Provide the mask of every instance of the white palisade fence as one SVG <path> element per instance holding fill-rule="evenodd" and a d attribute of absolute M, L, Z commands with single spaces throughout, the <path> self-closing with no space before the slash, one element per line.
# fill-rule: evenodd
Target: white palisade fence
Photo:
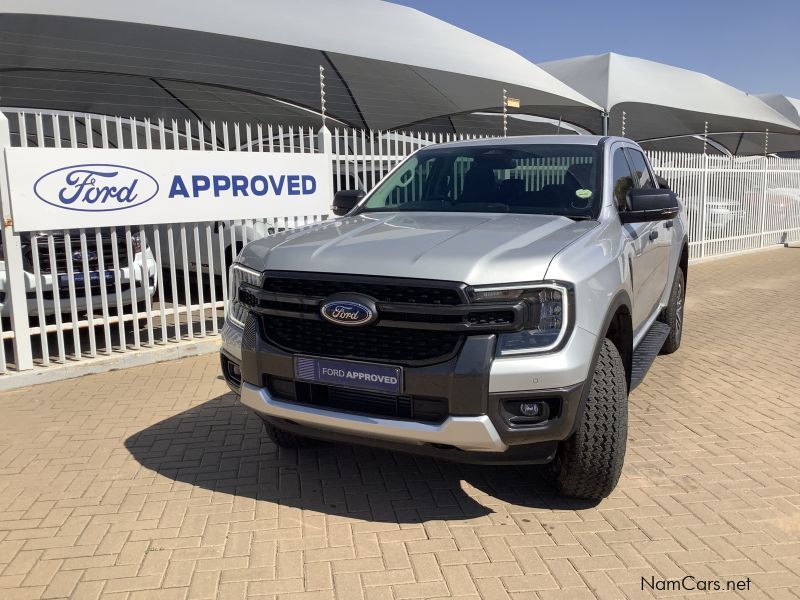
<path fill-rule="evenodd" d="M 25 233 L 14 232 L 9 200 L 8 175 L 0 163 L 0 194 L 3 224 L 0 252 L 0 304 L 3 318 L 0 324 L 0 374 L 10 374 L 72 363 L 83 364 L 99 358 L 214 339 L 221 329 L 228 295 L 227 268 L 240 249 L 251 240 L 330 218 L 326 210 L 311 216 L 278 218 L 267 214 L 257 219 L 194 222 L 188 214 L 185 222 L 172 225 L 126 225 L 124 210 L 116 227 L 40 231 Z M 370 189 L 403 158 L 427 144 L 489 136 L 380 132 L 348 129 L 320 130 L 285 126 L 146 121 L 80 114 L 8 110 L 0 121 L 0 157 L 3 147 L 105 149 L 112 164 L 115 150 L 209 152 L 321 154 L 328 156 L 333 189 Z M 654 168 L 684 200 L 690 223 L 690 253 L 692 259 L 745 251 L 800 239 L 800 160 L 770 157 L 728 158 L 695 154 L 650 152 Z M 553 177 L 534 163 L 524 177 Z"/>
<path fill-rule="evenodd" d="M 666 152 L 649 152 L 648 156 L 656 172 L 667 180 L 684 202 L 689 222 L 690 259 L 696 259 L 737 253 L 800 240 L 800 159 L 758 156 L 752 157 L 729 157 L 698 154 Z"/>
<path fill-rule="evenodd" d="M 3 226 L 2 253 L 2 340 L 0 347 L 0 373 L 68 363 L 218 336 L 228 296 L 227 268 L 242 246 L 256 238 L 328 218 L 327 212 L 312 216 L 251 219 L 194 223 L 188 213 L 184 224 L 127 226 L 122 210 L 118 227 L 13 233 L 6 173 L 0 172 Z M 317 133 L 309 128 L 236 125 L 190 122 L 152 122 L 96 116 L 21 111 L 9 114 L 5 134 L 0 119 L 0 151 L 3 146 L 63 149 L 105 149 L 112 164 L 116 150 L 208 152 L 319 153 Z"/>

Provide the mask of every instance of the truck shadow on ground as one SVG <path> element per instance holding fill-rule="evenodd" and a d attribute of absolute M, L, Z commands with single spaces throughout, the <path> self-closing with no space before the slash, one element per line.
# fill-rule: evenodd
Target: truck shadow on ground
<path fill-rule="evenodd" d="M 322 443 L 297 451 L 277 448 L 266 436 L 259 419 L 239 404 L 233 394 L 225 394 L 153 425 L 129 437 L 124 445 L 141 465 L 167 478 L 218 492 L 339 516 L 388 523 L 418 523 L 433 520 L 457 520 L 478 518 L 501 512 L 508 518 L 518 513 L 520 522 L 532 509 L 575 510 L 592 507 L 596 504 L 561 498 L 548 482 L 542 466 L 487 466 L 465 465 L 356 446 Z"/>

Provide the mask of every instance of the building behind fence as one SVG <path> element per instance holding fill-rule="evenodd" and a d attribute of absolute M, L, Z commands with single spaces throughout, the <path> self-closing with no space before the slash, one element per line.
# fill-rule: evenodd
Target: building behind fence
<path fill-rule="evenodd" d="M 174 225 L 142 226 L 38 232 L 29 235 L 16 233 L 6 224 L 3 229 L 0 303 L 2 310 L 0 357 L 0 373 L 18 372 L 211 338 L 218 335 L 228 296 L 227 268 L 242 246 L 252 239 L 327 219 L 328 213 L 310 217 L 186 223 Z M 168 123 L 53 112 L 44 114 L 21 110 L 8 112 L 7 132 L 0 119 L 0 146 L 67 148 L 136 149 L 143 151 L 324 153 L 330 156 L 334 189 L 371 189 L 396 163 L 422 146 L 477 136 L 341 130 L 317 132 L 307 128 L 190 122 Z M 688 214 L 691 260 L 729 254 L 800 240 L 800 160 L 771 157 L 723 157 L 700 154 L 652 152 L 648 155 L 655 169 L 683 199 Z M 0 171 L 3 222 L 10 216 L 6 175 Z"/>

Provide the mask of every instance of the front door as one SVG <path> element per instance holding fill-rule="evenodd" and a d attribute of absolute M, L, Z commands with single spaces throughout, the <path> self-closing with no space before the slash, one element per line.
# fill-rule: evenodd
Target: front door
<path fill-rule="evenodd" d="M 631 250 L 628 257 L 631 275 L 632 311 L 632 323 L 635 335 L 645 324 L 647 319 L 653 312 L 661 297 L 666 281 L 665 275 L 669 258 L 669 235 L 661 232 L 664 226 L 659 222 L 623 224 L 623 231 Z M 614 187 L 613 192 L 618 211 L 622 212 L 628 209 L 628 192 L 635 187 L 654 187 L 654 183 L 647 167 L 642 170 L 640 161 L 636 161 L 640 168 L 635 168 L 633 161 L 626 156 L 626 151 L 621 147 L 615 150 L 612 159 L 612 179 Z M 643 162 L 644 158 L 639 152 L 639 156 Z"/>
<path fill-rule="evenodd" d="M 660 302 L 669 279 L 669 266 L 672 237 L 672 223 L 667 221 L 655 221 L 624 226 L 634 240 L 634 247 L 638 257 L 638 267 L 634 270 L 635 304 L 634 329 L 638 330 L 654 312 Z M 644 156 L 639 150 L 628 148 L 627 152 L 630 160 L 635 186 L 639 188 L 656 188 L 657 185 Z"/>

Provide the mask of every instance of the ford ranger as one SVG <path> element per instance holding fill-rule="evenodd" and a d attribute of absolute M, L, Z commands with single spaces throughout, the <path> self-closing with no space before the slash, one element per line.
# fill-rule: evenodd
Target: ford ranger
<path fill-rule="evenodd" d="M 681 341 L 688 258 L 686 215 L 676 195 L 657 180 L 640 147 L 626 138 L 587 136 L 536 136 L 449 143 L 424 147 L 405 159 L 368 193 L 339 191 L 332 211 L 343 218 L 282 232 L 246 245 L 230 269 L 231 292 L 221 354 L 223 375 L 245 405 L 257 413 L 276 445 L 296 447 L 315 439 L 361 444 L 460 461 L 495 464 L 546 463 L 561 494 L 597 500 L 609 495 L 619 479 L 626 449 L 628 394 L 642 379 L 657 354 L 677 351 Z"/>

